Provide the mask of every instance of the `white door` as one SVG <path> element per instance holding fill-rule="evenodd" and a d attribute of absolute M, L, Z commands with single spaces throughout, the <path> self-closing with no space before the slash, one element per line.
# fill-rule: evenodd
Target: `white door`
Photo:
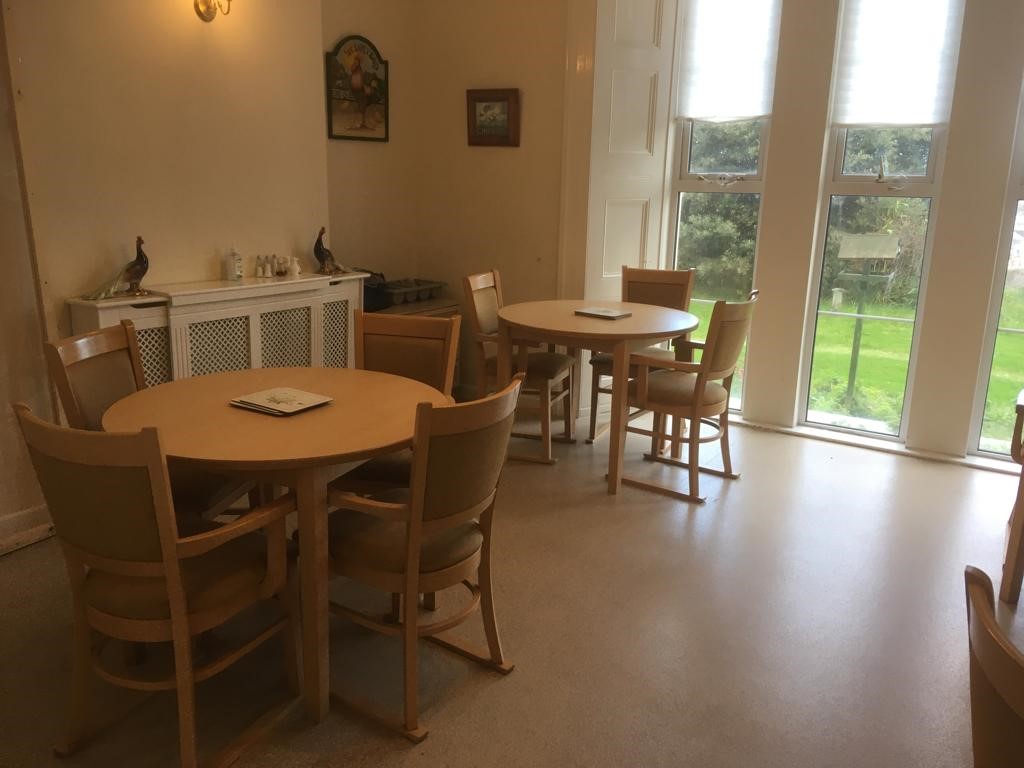
<path fill-rule="evenodd" d="M 594 85 L 594 99 L 585 296 L 589 298 L 619 298 L 622 265 L 658 267 L 664 233 L 666 168 L 673 53 L 676 36 L 677 0 L 598 0 Z"/>

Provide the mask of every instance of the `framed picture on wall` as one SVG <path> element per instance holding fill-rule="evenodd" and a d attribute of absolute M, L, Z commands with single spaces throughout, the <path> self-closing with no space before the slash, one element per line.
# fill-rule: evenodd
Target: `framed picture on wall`
<path fill-rule="evenodd" d="M 519 89 L 478 89 L 467 91 L 467 112 L 468 144 L 478 146 L 505 146 L 518 147 L 520 130 L 520 106 Z"/>
<path fill-rule="evenodd" d="M 360 35 L 350 35 L 342 38 L 333 49 L 325 54 L 326 110 L 329 139 L 335 139 L 388 142 L 388 65 L 372 42 Z"/>

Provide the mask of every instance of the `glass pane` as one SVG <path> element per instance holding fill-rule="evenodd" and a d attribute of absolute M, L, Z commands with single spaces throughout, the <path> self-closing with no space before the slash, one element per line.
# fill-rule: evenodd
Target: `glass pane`
<path fill-rule="evenodd" d="M 979 446 L 981 450 L 1004 454 L 1008 454 L 1015 417 L 1015 404 L 1018 394 L 1024 387 L 1024 201 L 1020 201 L 1017 206 L 1004 291 L 1001 306 L 991 371 L 987 392 Z"/>
<path fill-rule="evenodd" d="M 753 120 L 723 123 L 692 121 L 688 173 L 695 174 L 725 174 L 758 175 L 762 120 Z"/>
<path fill-rule="evenodd" d="M 860 196 L 832 196 L 815 327 L 807 416 L 808 422 L 898 436 L 901 422 L 931 199 Z"/>
<path fill-rule="evenodd" d="M 848 128 L 842 170 L 844 175 L 865 175 L 876 176 L 881 172 L 888 176 L 926 176 L 932 141 L 932 129 L 927 127 Z"/>
<path fill-rule="evenodd" d="M 704 340 L 714 301 L 722 299 L 733 301 L 745 299 L 752 287 L 760 195 L 755 193 L 697 193 L 685 192 L 680 194 L 676 263 L 676 269 L 697 268 L 691 311 L 700 318 L 700 324 L 691 336 L 698 340 Z M 734 378 L 730 402 L 731 407 L 740 408 L 745 348 Z"/>

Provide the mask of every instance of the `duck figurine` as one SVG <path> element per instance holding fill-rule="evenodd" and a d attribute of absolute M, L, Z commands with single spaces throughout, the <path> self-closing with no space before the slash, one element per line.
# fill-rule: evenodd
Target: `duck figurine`
<path fill-rule="evenodd" d="M 323 237 L 326 232 L 326 228 L 321 226 L 313 250 L 313 254 L 320 266 L 318 272 L 319 274 L 330 275 L 347 272 L 348 270 L 336 262 L 331 251 L 323 244 Z"/>
<path fill-rule="evenodd" d="M 142 247 L 144 241 L 141 236 L 136 237 L 136 258 L 124 265 L 116 276 L 95 290 L 82 296 L 83 299 L 94 300 L 122 296 L 143 296 L 148 295 L 149 291 L 141 288 L 141 282 L 149 269 L 149 260 Z M 127 288 L 123 287 L 127 284 Z"/>

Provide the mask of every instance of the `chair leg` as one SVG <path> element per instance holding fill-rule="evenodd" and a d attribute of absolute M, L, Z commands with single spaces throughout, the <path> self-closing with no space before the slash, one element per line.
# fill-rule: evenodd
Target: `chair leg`
<path fill-rule="evenodd" d="M 552 407 L 551 398 L 551 381 L 546 379 L 540 392 L 541 404 L 540 410 L 541 420 L 542 459 L 549 462 L 552 458 L 551 423 L 551 411 Z"/>
<path fill-rule="evenodd" d="M 598 399 L 599 394 L 598 390 L 600 383 L 600 375 L 595 367 L 592 374 L 592 377 L 589 423 L 589 434 L 588 441 L 592 443 L 596 438 Z"/>
<path fill-rule="evenodd" d="M 720 443 L 724 471 L 726 475 L 733 475 L 729 441 L 729 423 L 728 410 L 726 410 L 719 416 L 719 420 L 721 431 Z"/>
<path fill-rule="evenodd" d="M 698 419 L 695 418 L 690 420 L 689 436 L 689 494 L 695 497 L 699 497 L 699 448 L 700 424 Z"/>
<path fill-rule="evenodd" d="M 679 460 L 682 454 L 682 440 L 683 428 L 685 421 L 681 416 L 672 416 L 673 425 L 673 429 L 671 447 L 671 458 Z"/>
<path fill-rule="evenodd" d="M 193 670 L 191 647 L 191 639 L 188 634 L 187 627 L 174 627 L 173 632 L 173 643 L 179 727 L 180 761 L 181 768 L 197 768 L 198 762 L 196 743 L 195 705 L 195 684 Z"/>
<path fill-rule="evenodd" d="M 398 623 L 401 618 L 401 595 L 398 593 L 392 593 L 391 598 L 391 611 L 390 618 L 394 623 Z"/>
<path fill-rule="evenodd" d="M 655 458 L 661 454 L 662 436 L 664 432 L 665 422 L 665 415 L 654 411 L 652 421 L 651 438 L 650 455 Z"/>
<path fill-rule="evenodd" d="M 502 671 L 506 673 L 512 670 L 512 665 L 506 664 L 502 651 L 494 610 L 490 559 L 490 539 L 489 534 L 484 541 L 479 568 L 480 604 L 480 609 L 491 662 Z"/>
<path fill-rule="evenodd" d="M 54 747 L 54 753 L 61 758 L 72 755 L 82 746 L 89 734 L 89 708 L 91 696 L 92 670 L 91 630 L 82 610 L 80 615 L 76 615 L 72 632 L 73 643 L 72 664 L 71 699 L 68 728 L 63 740 Z"/>
<path fill-rule="evenodd" d="M 568 440 L 573 439 L 574 424 L 576 415 L 574 405 L 573 386 L 572 381 L 573 373 L 571 372 L 566 376 L 561 390 L 568 393 L 562 400 L 564 431 L 564 437 Z"/>
<path fill-rule="evenodd" d="M 284 606 L 289 618 L 289 623 L 284 633 L 286 676 L 290 692 L 297 697 L 301 692 L 301 685 L 300 681 L 301 671 L 299 652 L 301 646 L 299 605 L 300 601 L 298 577 L 289 580 L 282 592 Z"/>
<path fill-rule="evenodd" d="M 404 728 L 408 737 L 417 741 L 426 736 L 426 731 L 422 729 L 422 735 L 416 736 L 420 731 L 418 720 L 418 660 L 417 656 L 418 646 L 418 600 L 416 594 L 405 594 L 402 627 L 404 693 Z"/>

